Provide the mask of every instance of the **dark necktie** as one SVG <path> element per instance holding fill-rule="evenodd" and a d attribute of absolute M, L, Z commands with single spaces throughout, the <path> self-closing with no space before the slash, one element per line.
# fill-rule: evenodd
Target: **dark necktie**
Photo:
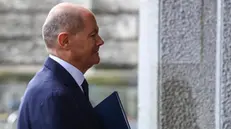
<path fill-rule="evenodd" d="M 81 86 L 82 86 L 82 88 L 87 99 L 88 101 L 89 99 L 89 92 L 88 83 L 85 78 L 84 80 Z"/>

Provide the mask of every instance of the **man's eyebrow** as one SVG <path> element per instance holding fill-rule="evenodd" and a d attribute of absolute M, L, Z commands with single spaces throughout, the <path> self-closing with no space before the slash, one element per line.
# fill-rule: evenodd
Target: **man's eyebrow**
<path fill-rule="evenodd" d="M 98 33 L 98 28 L 96 28 L 91 32 L 90 33 L 90 34 L 97 33 Z"/>

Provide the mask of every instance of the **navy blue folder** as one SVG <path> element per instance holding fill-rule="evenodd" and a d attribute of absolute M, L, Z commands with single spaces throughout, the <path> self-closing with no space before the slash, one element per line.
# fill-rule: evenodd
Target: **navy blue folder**
<path fill-rule="evenodd" d="M 104 125 L 105 129 L 131 129 L 126 115 L 120 99 L 117 91 L 114 92 L 106 98 L 100 103 L 95 107 L 94 108 L 96 112 L 100 118 Z"/>

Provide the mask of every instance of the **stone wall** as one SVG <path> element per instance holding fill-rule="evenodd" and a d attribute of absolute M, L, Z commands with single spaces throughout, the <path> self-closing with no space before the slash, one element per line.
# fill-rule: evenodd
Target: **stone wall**
<path fill-rule="evenodd" d="M 50 8 L 54 5 L 60 2 L 60 0 L 44 0 L 40 1 L 36 0 L 14 0 L 10 1 L 4 0 L 0 0 L 0 64 L 4 65 L 13 64 L 27 64 L 32 65 L 37 64 L 41 64 L 44 60 L 47 54 L 45 48 L 44 43 L 41 37 L 41 28 L 47 14 Z M 100 54 L 102 58 L 102 64 L 117 65 L 136 65 L 137 61 L 138 23 L 138 0 L 133 1 L 111 0 L 92 0 L 92 9 L 95 14 L 99 24 L 100 29 L 100 33 L 105 41 L 105 44 L 102 48 Z M 77 0 L 71 0 L 74 2 L 78 3 Z"/>
<path fill-rule="evenodd" d="M 139 1 L 137 0 L 125 0 L 127 1 L 119 0 L 93 0 L 92 6 L 93 10 L 96 14 L 97 18 L 100 28 L 100 33 L 104 39 L 105 40 L 105 44 L 102 48 L 101 55 L 103 60 L 101 61 L 105 62 L 109 62 L 113 63 L 115 62 L 119 64 L 135 64 L 137 63 L 138 29 L 139 25 L 138 16 Z"/>
<path fill-rule="evenodd" d="M 0 62 L 5 65 L 12 64 L 41 64 L 43 61 L 46 54 L 45 47 L 41 37 L 41 27 L 44 19 L 51 6 L 58 3 L 58 0 L 44 0 L 43 2 L 35 0 L 32 1 L 30 0 L 25 1 L 19 0 L 8 1 L 4 0 L 0 0 L 0 28 L 1 26 L 0 35 Z"/>
<path fill-rule="evenodd" d="M 217 4 L 216 1 L 206 0 L 180 1 L 182 0 L 169 0 L 167 1 L 162 1 L 160 8 L 161 12 L 160 23 L 160 60 L 161 64 L 160 69 L 160 84 L 161 90 L 160 96 L 161 100 L 160 109 L 161 129 L 169 129 L 173 128 L 180 129 L 215 129 L 215 101 L 216 67 L 216 13 L 216 8 Z"/>

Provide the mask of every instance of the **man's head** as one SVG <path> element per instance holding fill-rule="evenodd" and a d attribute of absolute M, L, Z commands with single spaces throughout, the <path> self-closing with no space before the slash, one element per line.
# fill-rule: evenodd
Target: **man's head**
<path fill-rule="evenodd" d="M 95 64 L 98 64 L 100 60 L 98 52 L 101 45 L 105 44 L 98 34 L 99 29 L 95 18 L 93 13 L 89 10 L 81 6 L 69 3 L 60 3 L 51 9 L 46 19 L 42 29 L 42 33 L 44 41 L 45 41 L 48 52 L 70 63 L 79 69 L 84 73 L 88 69 Z"/>

